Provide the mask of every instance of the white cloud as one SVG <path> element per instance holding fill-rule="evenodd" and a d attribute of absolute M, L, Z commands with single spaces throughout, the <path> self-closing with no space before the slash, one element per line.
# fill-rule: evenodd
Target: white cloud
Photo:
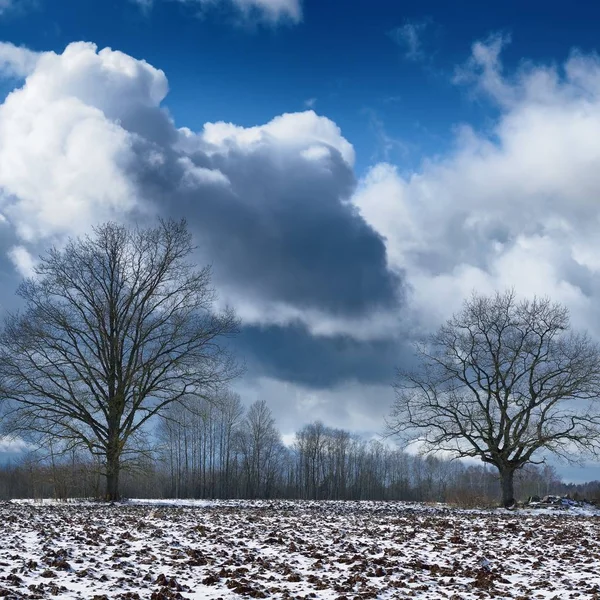
<path fill-rule="evenodd" d="M 171 0 L 187 5 L 200 7 L 204 9 L 216 6 L 229 5 L 239 12 L 243 18 L 265 22 L 274 25 L 283 22 L 299 23 L 303 18 L 301 0 Z M 149 9 L 157 0 L 131 0 L 139 5 L 145 10 Z"/>
<path fill-rule="evenodd" d="M 198 185 L 204 184 L 229 185 L 230 182 L 226 175 L 217 169 L 209 169 L 197 166 L 191 161 L 189 157 L 181 157 L 178 161 L 182 167 L 184 172 L 181 182 L 182 186 L 187 187 L 194 188 Z"/>
<path fill-rule="evenodd" d="M 506 40 L 497 36 L 474 45 L 472 57 L 460 73 L 460 82 L 468 80 L 497 103 L 502 112 L 490 136 L 465 126 L 458 130 L 454 151 L 423 164 L 421 171 L 402 176 L 396 167 L 384 163 L 372 167 L 352 200 L 366 220 L 385 238 L 389 266 L 405 273 L 412 292 L 413 305 L 424 323 L 448 316 L 474 288 L 483 292 L 514 285 L 521 294 L 546 294 L 570 306 L 576 325 L 598 329 L 600 321 L 599 237 L 600 201 L 600 58 L 573 53 L 562 67 L 528 64 L 512 76 L 503 75 L 500 51 Z"/>
<path fill-rule="evenodd" d="M 34 70 L 38 60 L 39 54 L 23 47 L 19 47 L 7 42 L 0 42 L 0 75 L 4 77 L 16 77 L 20 78 L 25 77 L 30 74 Z M 0 3 L 0 15 L 3 7 Z"/>
<path fill-rule="evenodd" d="M 22 240 L 30 243 L 58 236 L 84 233 L 92 225 L 110 218 L 121 218 L 135 209 L 143 210 L 130 169 L 137 157 L 135 148 L 140 136 L 123 125 L 137 114 L 145 116 L 147 111 L 160 111 L 159 106 L 169 89 L 164 73 L 145 62 L 108 48 L 98 51 L 94 44 L 80 42 L 70 44 L 61 55 L 50 52 L 38 54 L 6 44 L 0 46 L 0 63 L 27 77 L 23 86 L 14 90 L 0 107 L 0 208 L 7 219 L 13 224 Z M 22 248 L 12 254 L 13 261 L 22 266 Z M 148 161 L 162 160 L 161 152 L 148 155 Z M 190 170 L 190 177 L 201 177 L 201 170 Z"/>
<path fill-rule="evenodd" d="M 476 84 L 476 88 L 487 93 L 502 104 L 510 104 L 513 100 L 513 95 L 516 90 L 504 78 L 502 72 L 502 65 L 500 57 L 503 47 L 510 43 L 510 36 L 505 34 L 494 34 L 484 41 L 478 41 L 473 44 L 470 58 L 465 65 L 460 66 L 455 70 L 454 83 Z"/>
<path fill-rule="evenodd" d="M 283 148 L 315 148 L 314 142 L 319 142 L 338 150 L 348 165 L 353 167 L 355 159 L 355 152 L 353 147 L 342 135 L 340 128 L 333 122 L 326 117 L 318 116 L 312 109 L 298 113 L 287 113 L 277 117 L 265 125 L 246 128 L 223 122 L 207 123 L 204 127 L 202 134 L 202 139 L 209 144 L 215 146 L 216 151 L 221 152 L 229 147 L 243 148 L 250 152 L 258 147 L 271 144 L 275 141 Z"/>
<path fill-rule="evenodd" d="M 330 155 L 329 149 L 325 146 L 314 145 L 303 151 L 302 151 L 301 155 L 308 160 L 316 161 L 320 161 L 328 158 Z"/>
<path fill-rule="evenodd" d="M 23 240 L 34 241 L 49 236 L 86 231 L 90 225 L 131 211 L 136 205 L 136 194 L 127 170 L 135 156 L 132 148 L 137 136 L 120 126 L 120 119 L 128 117 L 130 113 L 158 106 L 168 89 L 164 74 L 146 63 L 109 49 L 98 52 L 95 45 L 86 43 L 69 44 L 63 54 L 43 53 L 37 59 L 23 86 L 10 94 L 0 108 L 0 185 L 4 193 L 0 208 L 15 226 Z"/>
<path fill-rule="evenodd" d="M 8 255 L 15 266 L 20 275 L 25 278 L 34 276 L 35 270 L 34 272 L 35 262 L 30 252 L 24 246 L 15 246 L 9 250 Z"/>

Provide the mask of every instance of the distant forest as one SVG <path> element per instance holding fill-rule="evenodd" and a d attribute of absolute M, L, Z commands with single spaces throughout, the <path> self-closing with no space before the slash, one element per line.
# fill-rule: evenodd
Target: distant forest
<path fill-rule="evenodd" d="M 499 494 L 497 470 L 482 465 L 412 455 L 376 440 L 367 441 L 345 430 L 331 428 L 318 421 L 305 426 L 296 433 L 294 443 L 288 447 L 283 443 L 270 410 L 264 401 L 257 401 L 245 410 L 238 395 L 227 392 L 209 400 L 171 405 L 153 434 L 154 440 L 140 440 L 132 460 L 124 463 L 122 486 L 123 497 L 166 498 L 226 498 L 439 501 L 464 506 L 493 505 Z M 104 478 L 102 464 L 77 451 L 55 454 L 46 447 L 43 457 L 32 453 L 13 463 L 0 466 L 0 498 L 100 498 L 103 494 Z M 522 500 L 534 495 L 569 494 L 577 498 L 600 499 L 600 482 L 577 485 L 562 483 L 553 467 L 529 465 L 518 473 L 516 483 L 517 497 Z"/>

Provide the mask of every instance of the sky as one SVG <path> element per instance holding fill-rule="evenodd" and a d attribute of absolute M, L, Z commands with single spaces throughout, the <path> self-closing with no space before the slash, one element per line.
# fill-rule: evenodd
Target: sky
<path fill-rule="evenodd" d="M 597 31 L 600 5 L 576 1 L 568 12 L 559 2 L 450 3 L 439 1 L 354 0 L 346 3 L 303 0 L 0 0 L 0 312 L 18 308 L 14 287 L 31 272 L 40 253 L 107 220 L 150 223 L 158 217 L 186 217 L 198 245 L 198 261 L 211 264 L 220 302 L 234 307 L 244 323 L 234 349 L 247 368 L 234 386 L 246 403 L 266 399 L 285 437 L 315 419 L 368 436 L 379 434 L 392 402 L 395 369 L 413 364 L 413 342 L 439 326 L 475 290 L 485 294 L 513 286 L 520 295 L 547 295 L 571 309 L 573 325 L 600 338 L 600 65 Z M 567 480 L 600 479 L 600 467 L 558 467 Z"/>

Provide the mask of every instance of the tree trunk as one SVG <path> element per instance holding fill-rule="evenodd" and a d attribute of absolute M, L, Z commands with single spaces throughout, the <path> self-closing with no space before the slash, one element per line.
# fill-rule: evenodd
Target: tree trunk
<path fill-rule="evenodd" d="M 120 454 L 115 448 L 109 448 L 106 457 L 107 462 L 106 467 L 106 494 L 105 499 L 110 502 L 120 500 L 119 487 L 120 461 Z"/>
<path fill-rule="evenodd" d="M 502 506 L 509 508 L 515 504 L 514 491 L 514 469 L 509 469 L 505 468 L 503 469 L 499 469 L 500 473 L 502 496 Z"/>

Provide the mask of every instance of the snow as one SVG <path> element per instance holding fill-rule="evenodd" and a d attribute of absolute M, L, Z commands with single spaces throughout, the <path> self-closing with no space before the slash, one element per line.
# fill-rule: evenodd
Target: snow
<path fill-rule="evenodd" d="M 459 510 L 445 506 L 394 502 L 229 501 L 161 501 L 140 499 L 112 505 L 83 502 L 70 503 L 22 501 L 0 504 L 0 596 L 9 598 L 171 599 L 296 598 L 337 600 L 362 598 L 476 599 L 481 598 L 590 599 L 600 597 L 600 512 L 590 506 L 567 506 L 563 509 Z"/>

